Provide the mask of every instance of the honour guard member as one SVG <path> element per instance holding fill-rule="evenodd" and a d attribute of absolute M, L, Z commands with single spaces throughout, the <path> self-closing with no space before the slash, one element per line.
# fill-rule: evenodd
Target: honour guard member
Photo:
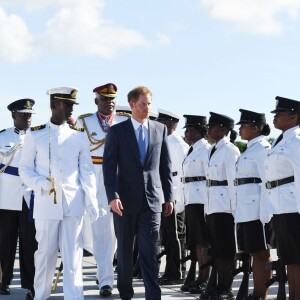
<path fill-rule="evenodd" d="M 265 137 L 270 134 L 270 128 L 266 121 L 265 114 L 242 109 L 240 109 L 241 114 L 240 121 L 236 124 L 241 126 L 239 130 L 241 138 L 248 141 L 247 148 L 238 159 L 236 166 L 236 175 L 235 184 L 236 188 L 235 221 L 238 227 L 238 244 L 240 250 L 248 255 L 252 254 L 253 260 L 252 268 L 253 272 L 253 283 L 254 287 L 253 294 L 248 297 L 249 300 L 262 299 L 266 299 L 267 295 L 267 289 L 264 283 L 271 278 L 271 270 L 265 270 L 266 263 L 271 261 L 268 245 L 270 238 L 269 224 L 262 224 L 260 220 L 260 209 L 261 201 L 266 201 L 267 195 L 267 191 L 265 185 L 264 161 L 267 153 L 271 146 Z"/>
<path fill-rule="evenodd" d="M 181 290 L 189 291 L 192 293 L 200 294 L 205 289 L 209 274 L 209 267 L 202 271 L 199 267 L 207 262 L 207 256 L 203 254 L 203 248 L 207 248 L 209 244 L 208 241 L 207 227 L 205 221 L 204 206 L 207 202 L 206 176 L 208 161 L 208 150 L 210 146 L 206 139 L 207 135 L 207 121 L 205 116 L 191 115 L 183 115 L 186 119 L 185 127 L 185 139 L 191 146 L 182 164 L 183 174 L 182 180 L 183 184 L 183 193 L 185 205 L 186 229 L 186 243 L 191 252 L 194 257 L 192 259 L 198 260 L 199 270 L 199 274 L 197 280 L 193 283 L 187 286 L 182 286 Z"/>
<path fill-rule="evenodd" d="M 21 283 L 21 287 L 27 289 L 26 300 L 34 299 L 34 291 L 33 284 L 35 268 L 34 267 L 34 253 L 37 248 L 37 243 L 35 239 L 35 228 L 32 217 L 30 217 L 30 207 L 33 203 L 33 197 L 32 192 L 22 181 L 19 175 L 19 163 L 26 131 L 30 127 L 32 114 L 34 113 L 33 108 L 35 101 L 31 99 L 20 99 L 8 105 L 8 110 L 11 111 L 14 126 L 1 131 L 0 136 L 0 257 L 2 272 L 2 282 L 0 285 L 0 294 L 5 295 L 10 294 L 9 286 L 13 278 L 13 269 L 18 239 L 19 237 L 19 252 Z"/>
<path fill-rule="evenodd" d="M 273 123 L 276 128 L 283 132 L 274 142 L 271 149 L 268 152 L 264 164 L 268 201 L 265 201 L 261 217 L 262 222 L 265 223 L 269 221 L 269 215 L 273 216 L 271 221 L 275 234 L 277 250 L 277 254 L 283 265 L 287 265 L 287 273 L 289 289 L 289 299 L 299 299 L 300 291 L 300 193 L 300 131 L 299 127 L 300 123 L 300 101 L 298 101 L 276 96 L 277 103 L 276 108 L 271 113 L 275 114 Z"/>
<path fill-rule="evenodd" d="M 185 230 L 184 221 L 184 204 L 182 194 L 182 184 L 181 180 L 182 176 L 182 164 L 189 148 L 188 144 L 183 140 L 181 136 L 177 134 L 176 130 L 180 117 L 172 112 L 159 108 L 158 113 L 157 121 L 167 126 L 167 142 L 169 147 L 172 166 L 172 177 L 175 206 L 171 216 L 165 217 L 162 213 L 160 230 L 162 243 L 165 248 L 166 254 L 166 265 L 164 273 L 159 279 L 159 283 L 162 285 L 177 284 L 181 279 L 181 266 L 180 262 L 181 256 L 181 247 L 179 239 L 179 232 L 183 240 Z"/>
<path fill-rule="evenodd" d="M 34 190 L 35 196 L 34 216 L 36 228 L 36 238 L 38 242 L 38 248 L 35 254 L 35 265 L 36 269 L 34 281 L 35 295 L 35 300 L 46 300 L 50 295 L 52 281 L 57 259 L 58 249 L 60 250 L 64 267 L 64 299 L 83 300 L 82 261 L 82 237 L 81 233 L 84 208 L 88 213 L 91 221 L 95 221 L 99 215 L 96 197 L 96 179 L 89 151 L 89 143 L 84 130 L 79 129 L 67 123 L 72 114 L 74 104 L 78 104 L 76 100 L 77 89 L 66 87 L 49 89 L 48 93 L 50 97 L 51 116 L 50 121 L 43 125 L 31 128 L 25 139 L 19 168 L 21 177 L 26 184 Z"/>
<path fill-rule="evenodd" d="M 212 251 L 212 256 L 215 262 L 218 280 L 217 289 L 215 292 L 216 299 L 229 300 L 233 300 L 234 296 L 231 290 L 233 279 L 233 272 L 235 265 L 235 247 L 233 210 L 231 204 L 235 196 L 235 188 L 234 184 L 235 174 L 235 164 L 240 154 L 239 150 L 233 143 L 238 134 L 233 130 L 234 126 L 234 120 L 227 116 L 211 112 L 208 124 L 208 135 L 209 139 L 215 141 L 209 151 L 209 159 L 207 172 L 208 200 L 205 210 L 207 215 L 206 219 L 209 236 L 209 240 Z M 202 294 L 202 299 L 206 299 L 206 295 Z M 230 139 L 227 137 L 230 131 Z"/>
<path fill-rule="evenodd" d="M 91 224 L 93 241 L 93 253 L 97 266 L 97 278 L 99 283 L 100 295 L 105 297 L 111 295 L 112 291 L 114 278 L 113 259 L 116 248 L 116 240 L 113 223 L 113 218 L 108 203 L 103 180 L 102 168 L 104 147 L 108 130 L 110 126 L 128 119 L 131 114 L 124 112 L 120 112 L 114 113 L 117 93 L 117 87 L 114 83 L 110 83 L 97 87 L 93 91 L 95 94 L 95 103 L 97 106 L 97 112 L 90 114 L 79 116 L 77 123 L 79 127 L 84 128 L 90 143 L 89 151 L 95 168 L 97 184 L 97 197 L 99 210 L 102 217 L 95 222 Z"/>

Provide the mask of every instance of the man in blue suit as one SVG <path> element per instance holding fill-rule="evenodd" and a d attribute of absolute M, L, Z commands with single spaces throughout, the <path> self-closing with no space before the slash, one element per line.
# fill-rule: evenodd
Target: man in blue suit
<path fill-rule="evenodd" d="M 128 101 L 132 110 L 132 118 L 113 126 L 109 130 L 105 146 L 103 168 L 104 182 L 109 203 L 114 214 L 114 222 L 118 245 L 117 253 L 118 261 L 118 278 L 117 285 L 121 299 L 132 299 L 134 292 L 132 285 L 132 254 L 134 235 L 138 242 L 140 262 L 147 300 L 161 300 L 161 292 L 158 282 L 158 265 L 156 259 L 156 246 L 160 225 L 160 214 L 162 210 L 162 204 L 165 203 L 164 213 L 168 217 L 172 212 L 173 206 L 171 161 L 167 144 L 167 129 L 165 125 L 149 120 L 152 101 L 152 93 L 147 87 L 136 87 L 128 93 Z"/>

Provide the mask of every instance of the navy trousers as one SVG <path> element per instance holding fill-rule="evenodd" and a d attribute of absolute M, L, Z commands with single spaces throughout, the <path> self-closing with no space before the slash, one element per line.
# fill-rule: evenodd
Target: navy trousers
<path fill-rule="evenodd" d="M 121 217 L 114 213 L 114 223 L 118 246 L 117 250 L 118 272 L 117 286 L 121 298 L 132 298 L 134 293 L 132 284 L 133 260 L 133 248 L 134 236 L 136 235 L 138 246 L 140 266 L 145 287 L 145 299 L 150 300 L 161 300 L 161 291 L 158 282 L 158 266 L 156 258 L 156 246 L 159 232 L 161 215 L 160 213 L 154 213 L 147 204 L 139 213 L 127 214 L 124 212 L 122 217 Z"/>

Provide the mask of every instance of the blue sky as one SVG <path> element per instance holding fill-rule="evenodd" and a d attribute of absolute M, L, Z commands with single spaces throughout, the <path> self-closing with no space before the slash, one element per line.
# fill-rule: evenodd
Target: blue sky
<path fill-rule="evenodd" d="M 48 120 L 50 113 L 47 89 L 60 86 L 73 86 L 79 88 L 78 99 L 80 105 L 75 107 L 74 118 L 80 114 L 95 111 L 93 88 L 104 83 L 112 82 L 118 85 L 118 93 L 117 104 L 127 105 L 126 96 L 129 90 L 138 85 L 147 85 L 153 92 L 153 111 L 159 107 L 181 114 L 191 114 L 208 115 L 212 111 L 228 115 L 238 121 L 239 117 L 239 108 L 247 109 L 265 113 L 272 128 L 272 116 L 269 112 L 275 107 L 275 96 L 278 95 L 300 100 L 299 68 L 300 64 L 300 0 L 163 0 L 159 1 L 123 0 L 0 0 L 0 70 L 1 74 L 0 89 L 1 129 L 12 126 L 10 115 L 6 107 L 12 101 L 26 97 L 36 100 L 36 114 L 33 119 L 33 125 L 43 124 Z M 277 136 L 279 132 L 273 129 L 270 136 Z"/>

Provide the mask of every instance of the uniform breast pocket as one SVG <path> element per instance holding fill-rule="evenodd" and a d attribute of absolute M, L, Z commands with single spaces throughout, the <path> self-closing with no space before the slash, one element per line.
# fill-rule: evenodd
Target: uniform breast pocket
<path fill-rule="evenodd" d="M 222 163 L 220 162 L 211 162 L 209 166 L 208 172 L 210 179 L 217 180 L 220 175 L 222 175 Z"/>
<path fill-rule="evenodd" d="M 243 199 L 243 203 L 247 205 L 254 205 L 258 203 L 259 203 L 260 197 L 260 195 L 258 194 L 250 194 L 246 195 Z"/>
<path fill-rule="evenodd" d="M 283 213 L 295 212 L 298 211 L 297 207 L 297 203 L 296 198 L 295 189 L 294 185 L 291 185 L 287 184 L 280 187 L 279 195 L 280 207 L 280 211 Z"/>

